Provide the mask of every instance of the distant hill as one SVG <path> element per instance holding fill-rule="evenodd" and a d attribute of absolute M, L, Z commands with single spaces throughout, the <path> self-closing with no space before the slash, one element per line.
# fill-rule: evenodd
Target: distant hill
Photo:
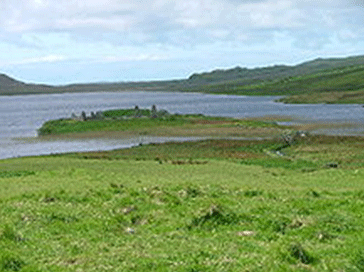
<path fill-rule="evenodd" d="M 4 74 L 0 74 L 0 87 L 5 88 L 11 88 L 19 86 L 23 86 L 25 84 L 12 78 Z"/>
<path fill-rule="evenodd" d="M 294 96 L 294 100 L 290 99 L 289 102 L 316 102 L 309 99 L 314 93 L 318 98 L 320 93 L 325 93 L 325 97 L 316 101 L 333 103 L 342 102 L 354 103 L 350 100 L 345 100 L 342 95 L 336 95 L 336 100 L 328 99 L 330 92 L 360 92 L 354 96 L 362 97 L 364 104 L 364 56 L 355 56 L 353 57 L 324 59 L 320 58 L 294 66 L 280 65 L 252 69 L 237 67 L 230 69 L 220 69 L 209 72 L 191 74 L 189 78 L 181 80 L 138 82 L 129 82 L 77 84 L 57 86 L 29 84 L 15 80 L 4 74 L 0 74 L 0 95 L 25 94 L 47 93 L 78 92 L 117 91 L 133 90 L 156 91 L 188 91 L 222 94 L 251 95 L 281 95 Z M 305 94 L 305 99 L 301 100 L 295 97 Z"/>
<path fill-rule="evenodd" d="M 340 59 L 318 59 L 294 66 L 276 66 L 251 69 L 237 68 L 226 70 L 216 70 L 208 73 L 196 74 L 192 75 L 188 80 L 203 83 L 199 85 L 191 86 L 189 90 L 209 93 L 222 94 L 249 95 L 283 95 L 288 97 L 281 101 L 292 103 L 364 103 L 364 56 L 359 56 Z"/>
<path fill-rule="evenodd" d="M 211 84 L 222 83 L 249 84 L 270 80 L 274 80 L 283 78 L 314 74 L 321 71 L 352 66 L 364 65 L 364 56 L 358 56 L 356 57 L 342 58 L 322 59 L 320 58 L 300 64 L 295 66 L 279 65 L 268 67 L 250 69 L 238 67 L 231 69 L 222 70 L 222 69 L 211 71 L 213 72 L 196 73 L 190 76 L 188 80 L 197 84 Z"/>
<path fill-rule="evenodd" d="M 56 93 L 73 92 L 92 92 L 109 91 L 142 90 L 146 91 L 171 90 L 175 90 L 177 86 L 181 86 L 181 82 L 184 80 L 176 81 L 178 80 L 164 81 L 138 82 L 127 82 L 105 83 L 88 83 L 72 84 L 60 86 L 56 86 L 41 84 L 30 84 L 19 81 L 12 78 L 4 74 L 0 74 L 0 95 L 8 95 L 31 94 Z"/>
<path fill-rule="evenodd" d="M 54 89 L 54 87 L 46 85 L 38 84 L 27 84 L 23 82 L 14 79 L 4 74 L 0 74 L 0 95 L 4 95 L 25 94 L 47 93 Z"/>

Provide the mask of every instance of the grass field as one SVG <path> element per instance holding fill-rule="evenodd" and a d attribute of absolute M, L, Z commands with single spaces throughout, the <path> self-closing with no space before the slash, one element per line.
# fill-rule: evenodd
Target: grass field
<path fill-rule="evenodd" d="M 4 160 L 0 161 L 0 271 L 364 271 L 364 191 L 363 187 L 364 171 L 363 139 L 359 137 L 306 136 L 298 139 L 289 147 L 279 138 L 261 141 L 211 140 L 197 142 L 157 144 L 107 152 L 80 153 Z"/>

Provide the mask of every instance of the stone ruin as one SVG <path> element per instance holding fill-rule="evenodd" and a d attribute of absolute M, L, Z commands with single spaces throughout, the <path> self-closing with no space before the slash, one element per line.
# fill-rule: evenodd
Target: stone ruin
<path fill-rule="evenodd" d="M 148 118 L 146 117 L 153 118 L 159 118 L 166 117 L 170 115 L 167 110 L 159 110 L 158 112 L 156 105 L 152 105 L 150 113 L 150 116 L 144 116 L 143 113 L 137 104 L 134 109 L 135 113 L 134 112 L 134 116 L 125 117 L 121 117 L 122 119 L 133 118 Z M 102 111 L 97 111 L 96 113 L 92 111 L 91 112 L 89 116 L 87 115 L 85 111 L 82 111 L 80 115 L 75 115 L 77 114 L 73 113 L 72 112 L 71 119 L 79 121 L 96 120 L 102 120 L 106 118 L 103 113 Z"/>

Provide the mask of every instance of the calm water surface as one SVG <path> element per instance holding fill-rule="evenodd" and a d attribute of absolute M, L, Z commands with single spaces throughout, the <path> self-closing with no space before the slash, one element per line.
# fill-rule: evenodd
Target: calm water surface
<path fill-rule="evenodd" d="M 92 111 L 121 108 L 129 108 L 137 105 L 141 107 L 150 107 L 154 104 L 160 109 L 165 109 L 172 113 L 201 113 L 207 115 L 234 117 L 258 117 L 270 115 L 279 116 L 287 116 L 297 123 L 303 123 L 322 122 L 339 124 L 344 123 L 352 124 L 351 128 L 330 129 L 329 134 L 362 134 L 364 130 L 364 108 L 360 105 L 291 105 L 273 102 L 278 97 L 255 97 L 216 95 L 189 93 L 141 92 L 103 92 L 101 93 L 64 94 L 12 96 L 0 96 L 0 158 L 78 151 L 105 150 L 117 148 L 129 147 L 140 143 L 161 142 L 168 140 L 192 140 L 188 138 L 173 138 L 173 139 L 146 137 L 130 139 L 99 139 L 63 141 L 39 141 L 36 137 L 38 128 L 47 120 L 70 117 L 72 113 L 80 114 L 83 110 L 88 114 Z"/>

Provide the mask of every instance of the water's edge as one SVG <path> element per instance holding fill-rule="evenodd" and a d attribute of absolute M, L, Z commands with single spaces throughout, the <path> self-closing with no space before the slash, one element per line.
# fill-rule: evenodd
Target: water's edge
<path fill-rule="evenodd" d="M 88 114 L 92 111 L 96 111 L 121 108 L 131 108 L 137 105 L 142 108 L 149 108 L 154 104 L 160 109 L 164 109 L 172 113 L 187 114 L 201 114 L 226 117 L 245 118 L 268 116 L 277 116 L 288 117 L 293 123 L 306 125 L 311 123 L 338 124 L 346 123 L 350 126 L 329 127 L 318 129 L 317 133 L 336 134 L 364 135 L 364 110 L 361 105 L 343 105 L 337 104 L 331 105 L 321 104 L 309 105 L 297 104 L 293 105 L 274 102 L 278 97 L 263 97 L 224 95 L 217 95 L 194 93 L 139 92 L 131 92 L 73 93 L 11 96 L 0 96 L 0 158 L 7 158 L 48 154 L 70 152 L 104 150 L 122 148 L 149 143 L 138 138 L 130 139 L 104 139 L 72 140 L 42 141 L 36 138 L 38 129 L 44 122 L 52 119 L 67 118 L 73 113 L 80 114 L 82 110 Z"/>

